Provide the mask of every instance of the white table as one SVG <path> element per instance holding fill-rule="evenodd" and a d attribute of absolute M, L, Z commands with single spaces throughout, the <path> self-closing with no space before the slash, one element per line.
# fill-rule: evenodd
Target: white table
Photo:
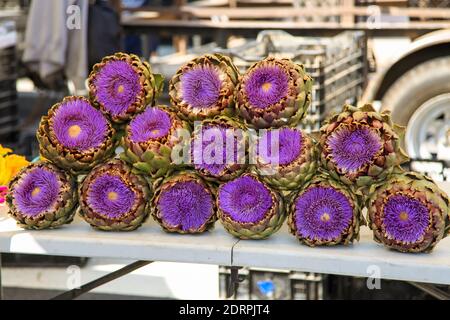
<path fill-rule="evenodd" d="M 311 248 L 300 244 L 292 235 L 288 234 L 286 226 L 266 240 L 239 240 L 226 233 L 218 222 L 214 230 L 200 235 L 182 235 L 165 233 L 151 218 L 138 230 L 131 232 L 106 232 L 96 231 L 78 217 L 71 224 L 55 230 L 30 231 L 18 228 L 13 219 L 6 216 L 6 207 L 0 207 L 0 252 L 51 255 L 133 259 L 147 261 L 166 261 L 199 263 L 241 267 L 246 266 L 366 277 L 379 273 L 382 279 L 389 279 L 450 285 L 450 237 L 441 241 L 431 254 L 406 254 L 389 250 L 374 242 L 370 230 L 363 226 L 360 241 L 350 246 L 321 247 Z M 440 186 L 450 195 L 450 183 L 445 183 Z"/>

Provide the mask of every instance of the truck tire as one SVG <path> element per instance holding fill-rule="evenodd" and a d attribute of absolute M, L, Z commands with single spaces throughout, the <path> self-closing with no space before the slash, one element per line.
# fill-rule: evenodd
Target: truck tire
<path fill-rule="evenodd" d="M 445 151 L 439 143 L 443 144 L 442 135 L 447 135 L 447 144 L 450 137 L 450 57 L 440 57 L 422 63 L 411 69 L 398 79 L 388 90 L 382 99 L 382 110 L 391 110 L 393 121 L 401 125 L 408 126 L 405 141 L 406 148 L 411 157 L 416 158 L 425 158 L 450 160 L 450 148 Z M 444 157 L 448 150 L 448 157 Z M 436 119 L 429 118 L 434 116 Z"/>

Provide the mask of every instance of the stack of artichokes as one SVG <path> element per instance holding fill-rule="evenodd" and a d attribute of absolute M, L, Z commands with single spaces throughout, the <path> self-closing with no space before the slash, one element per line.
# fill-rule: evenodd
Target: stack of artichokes
<path fill-rule="evenodd" d="M 217 219 L 229 233 L 242 239 L 263 239 L 278 231 L 287 217 L 289 230 L 301 243 L 311 246 L 349 244 L 359 239 L 360 226 L 367 224 L 373 231 L 375 240 L 390 248 L 406 252 L 428 252 L 446 235 L 449 228 L 449 198 L 427 177 L 416 173 L 404 172 L 400 166 L 408 159 L 400 147 L 403 128 L 393 124 L 388 112 L 378 113 L 370 104 L 359 107 L 345 105 L 341 113 L 331 116 L 317 133 L 308 133 L 301 129 L 301 122 L 312 100 L 312 80 L 303 66 L 288 59 L 269 57 L 252 65 L 243 75 L 230 58 L 221 54 L 208 54 L 195 58 L 181 67 L 169 82 L 170 106 L 158 105 L 157 98 L 162 89 L 162 77 L 152 73 L 150 65 L 134 55 L 116 53 L 95 65 L 88 79 L 89 99 L 70 96 L 53 106 L 42 120 L 37 135 L 42 159 L 22 170 L 12 181 L 7 199 L 11 214 L 22 227 L 34 229 L 53 228 L 72 221 L 75 211 L 95 229 L 131 231 L 137 228 L 151 215 L 164 231 L 185 234 L 200 233 L 212 229 Z M 117 146 L 123 147 L 123 152 L 116 158 Z M 367 218 L 363 214 L 363 207 L 367 207 Z"/>

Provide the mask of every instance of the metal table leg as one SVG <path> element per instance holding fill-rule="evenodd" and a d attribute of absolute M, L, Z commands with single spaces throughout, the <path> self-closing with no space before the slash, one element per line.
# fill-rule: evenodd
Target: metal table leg
<path fill-rule="evenodd" d="M 61 294 L 51 299 L 52 300 L 69 300 L 74 299 L 81 295 L 94 289 L 100 286 L 116 279 L 134 271 L 135 270 L 140 268 L 153 262 L 151 261 L 137 261 L 130 264 L 118 270 L 108 274 L 84 285 L 79 288 L 68 291 Z"/>

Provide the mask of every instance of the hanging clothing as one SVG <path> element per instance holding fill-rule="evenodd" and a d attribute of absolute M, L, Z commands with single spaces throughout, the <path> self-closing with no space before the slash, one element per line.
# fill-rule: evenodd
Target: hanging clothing
<path fill-rule="evenodd" d="M 32 1 L 27 22 L 27 26 L 25 34 L 25 49 L 23 57 L 23 61 L 30 70 L 38 75 L 41 81 L 52 89 L 52 81 L 60 75 L 74 83 L 76 91 L 85 89 L 85 81 L 88 71 L 88 59 L 87 55 L 88 37 L 88 18 L 89 0 L 39 0 L 37 1 Z"/>

